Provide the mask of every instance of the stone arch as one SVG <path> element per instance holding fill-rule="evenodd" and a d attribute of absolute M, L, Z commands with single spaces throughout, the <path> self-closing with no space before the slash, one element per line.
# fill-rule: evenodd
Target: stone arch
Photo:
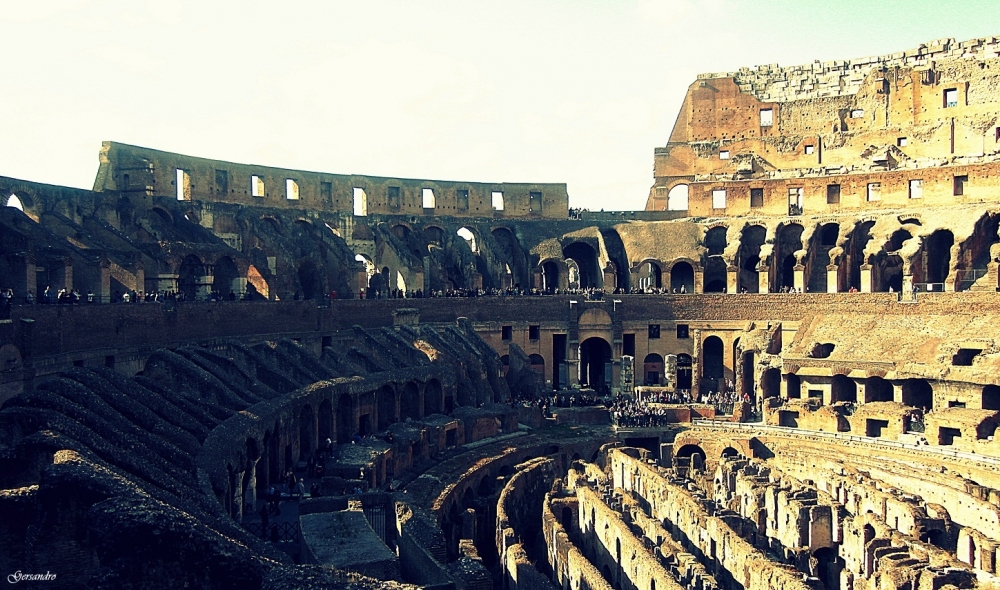
<path fill-rule="evenodd" d="M 299 416 L 299 460 L 306 460 L 316 448 L 316 419 L 313 411 L 311 405 L 305 405 L 300 409 Z"/>
<path fill-rule="evenodd" d="M 397 412 L 396 394 L 391 385 L 385 385 L 378 390 L 377 397 L 377 422 L 379 431 L 384 431 L 393 423 L 398 421 Z"/>
<path fill-rule="evenodd" d="M 545 360 L 541 355 L 537 354 L 530 354 L 529 357 L 530 368 L 534 371 L 543 375 L 545 370 Z"/>
<path fill-rule="evenodd" d="M 906 241 L 912 239 L 912 235 L 908 230 L 901 228 L 893 232 L 884 246 L 884 255 L 879 262 L 879 282 L 877 290 L 885 292 L 891 289 L 895 292 L 902 292 L 904 262 L 899 252 Z"/>
<path fill-rule="evenodd" d="M 605 390 L 610 377 L 606 372 L 610 370 L 611 354 L 611 345 L 603 337 L 591 337 L 580 343 L 580 369 L 579 382 L 583 385 L 588 385 L 593 389 L 600 391 Z"/>
<path fill-rule="evenodd" d="M 722 293 L 727 291 L 728 273 L 728 267 L 721 255 L 714 255 L 708 257 L 705 264 L 703 279 L 704 286 L 703 293 Z"/>
<path fill-rule="evenodd" d="M 926 239 L 923 256 L 924 264 L 924 275 L 921 282 L 931 284 L 944 283 L 948 278 L 951 265 L 951 250 L 954 243 L 954 234 L 949 230 L 937 230 Z M 927 289 L 944 290 L 940 287 L 930 287 Z"/>
<path fill-rule="evenodd" d="M 667 194 L 667 199 L 666 210 L 671 211 L 687 211 L 689 208 L 689 185 L 682 183 L 670 187 Z"/>
<path fill-rule="evenodd" d="M 568 282 L 568 269 L 565 261 L 552 258 L 543 259 L 539 264 L 539 268 L 541 277 L 541 283 L 540 288 L 545 292 L 552 293 L 557 289 L 566 289 Z"/>
<path fill-rule="evenodd" d="M 579 316 L 578 323 L 580 325 L 586 326 L 609 327 L 612 325 L 612 319 L 610 315 L 606 310 L 596 307 L 588 308 Z"/>
<path fill-rule="evenodd" d="M 742 230 L 739 254 L 739 288 L 741 292 L 758 293 L 760 282 L 758 269 L 761 262 L 760 255 L 761 247 L 765 244 L 767 232 L 766 227 L 759 225 L 749 225 Z"/>
<path fill-rule="evenodd" d="M 855 381 L 845 375 L 839 374 L 833 376 L 831 384 L 831 403 L 842 402 L 857 402 L 857 385 Z"/>
<path fill-rule="evenodd" d="M 779 291 L 783 288 L 791 288 L 795 286 L 794 277 L 795 266 L 799 263 L 795 253 L 803 249 L 803 245 L 801 239 L 804 229 L 802 225 L 797 223 L 792 223 L 782 226 L 777 233 L 777 242 L 776 254 L 774 258 L 775 286 Z"/>
<path fill-rule="evenodd" d="M 840 229 L 839 223 L 832 222 L 818 225 L 809 248 L 808 271 L 808 292 L 823 293 L 828 291 L 828 267 L 832 262 L 830 255 L 830 251 L 837 246 Z M 836 291 L 837 285 L 832 285 Z"/>
<path fill-rule="evenodd" d="M 717 336 L 712 335 L 704 339 L 702 346 L 701 364 L 702 366 L 702 379 L 710 381 L 709 387 L 718 391 L 718 381 L 724 377 L 724 348 L 722 340 Z"/>
<path fill-rule="evenodd" d="M 847 285 L 861 291 L 862 285 L 861 280 L 862 266 L 868 264 L 865 253 L 868 243 L 871 239 L 871 230 L 875 223 L 873 220 L 864 220 L 856 225 L 851 234 L 847 250 L 847 265 L 840 265 L 847 270 Z"/>
<path fill-rule="evenodd" d="M 742 356 L 742 364 L 741 368 L 742 384 L 741 393 L 750 396 L 755 401 L 755 381 L 756 353 L 752 350 L 748 350 Z"/>
<path fill-rule="evenodd" d="M 315 263 L 309 259 L 305 259 L 299 265 L 297 271 L 297 277 L 300 289 L 301 299 L 310 300 L 316 300 L 321 299 L 323 294 L 322 279 Z"/>
<path fill-rule="evenodd" d="M 652 259 L 645 259 L 639 264 L 637 272 L 637 287 L 641 289 L 660 289 L 663 287 L 662 276 L 662 265 L 658 260 Z"/>
<path fill-rule="evenodd" d="M 660 386 L 663 382 L 664 360 L 662 356 L 656 353 L 650 353 L 644 358 L 643 365 L 643 374 L 642 376 L 644 384 L 650 386 Z"/>
<path fill-rule="evenodd" d="M 414 382 L 411 381 L 404 384 L 400 397 L 400 409 L 401 419 L 419 420 L 421 416 L 420 411 L 421 406 L 420 401 L 420 393 L 418 387 Z"/>
<path fill-rule="evenodd" d="M 580 277 L 580 288 L 599 288 L 603 286 L 603 274 L 599 264 L 597 251 L 589 244 L 579 241 L 575 241 L 563 247 L 563 255 L 564 259 L 571 259 L 575 261 L 579 267 Z"/>
<path fill-rule="evenodd" d="M 466 243 L 473 254 L 478 254 L 480 250 L 481 239 L 480 239 L 478 234 L 474 229 L 467 226 L 463 226 L 456 231 L 456 235 L 462 239 Z"/>
<path fill-rule="evenodd" d="M 519 287 L 526 288 L 530 286 L 530 278 L 528 274 L 528 260 L 514 232 L 507 227 L 502 226 L 492 229 L 491 234 L 503 254 L 504 262 L 510 267 L 512 276 L 512 284 L 504 287 Z"/>
<path fill-rule="evenodd" d="M 190 301 L 196 301 L 202 293 L 205 285 L 205 266 L 199 257 L 193 254 L 188 254 L 183 260 L 180 266 L 178 274 L 178 290 L 183 293 L 186 299 Z"/>
<path fill-rule="evenodd" d="M 670 266 L 670 288 L 671 292 L 675 292 L 694 293 L 694 267 L 688 260 L 677 260 Z"/>
<path fill-rule="evenodd" d="M 240 275 L 238 268 L 232 258 L 228 256 L 223 256 L 215 262 L 214 267 L 213 289 L 224 297 L 231 292 L 238 296 L 237 289 L 242 290 L 238 282 Z"/>
<path fill-rule="evenodd" d="M 957 268 L 955 280 L 955 291 L 969 290 L 980 278 L 986 276 L 988 265 L 992 260 L 991 253 L 992 246 L 1000 240 L 998 233 L 1000 229 L 1000 214 L 989 212 L 983 215 L 977 222 L 974 230 L 970 236 L 960 244 L 958 251 Z"/>
<path fill-rule="evenodd" d="M 424 416 L 441 413 L 443 409 L 443 392 L 440 381 L 432 379 L 425 384 L 424 391 Z"/>
<path fill-rule="evenodd" d="M 423 228 L 422 232 L 427 243 L 438 247 L 442 247 L 444 243 L 445 232 L 442 227 L 435 225 L 428 225 Z"/>
<path fill-rule="evenodd" d="M 902 403 L 907 406 L 918 408 L 934 409 L 934 400 L 933 389 L 931 385 L 926 379 L 911 378 L 903 381 L 901 388 L 902 390 Z"/>
<path fill-rule="evenodd" d="M 892 383 L 881 377 L 877 376 L 870 376 L 865 381 L 864 403 L 879 402 L 890 402 L 894 400 L 893 386 Z"/>
<path fill-rule="evenodd" d="M 692 379 L 693 364 L 693 360 L 691 356 L 685 353 L 677 354 L 677 378 L 676 389 L 689 390 L 692 388 L 693 377 Z"/>

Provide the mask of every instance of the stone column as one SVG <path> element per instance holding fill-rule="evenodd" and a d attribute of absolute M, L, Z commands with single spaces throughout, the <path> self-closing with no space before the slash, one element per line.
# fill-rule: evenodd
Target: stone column
<path fill-rule="evenodd" d="M 872 265 L 868 264 L 863 264 L 860 268 L 860 292 L 867 293 L 872 292 Z"/>
<path fill-rule="evenodd" d="M 757 267 L 758 277 L 758 293 L 770 293 L 769 269 L 765 266 L 761 265 Z"/>
<path fill-rule="evenodd" d="M 727 293 L 738 293 L 739 291 L 738 279 L 739 275 L 739 268 L 735 266 L 727 266 Z"/>
<path fill-rule="evenodd" d="M 68 292 L 72 290 L 73 286 L 73 262 L 71 258 L 67 257 L 63 262 L 64 275 L 63 282 L 63 287 Z"/>
<path fill-rule="evenodd" d="M 700 294 L 704 293 L 704 268 L 700 266 L 694 268 L 694 294 Z"/>
<path fill-rule="evenodd" d="M 796 290 L 800 292 L 804 292 L 805 283 L 804 280 L 804 271 L 805 267 L 801 264 L 796 264 L 793 268 L 793 285 Z"/>
<path fill-rule="evenodd" d="M 826 266 L 827 272 L 827 293 L 835 293 L 839 292 L 839 286 L 838 282 L 839 276 L 839 267 L 834 264 Z"/>
<path fill-rule="evenodd" d="M 904 275 L 902 282 L 902 292 L 901 299 L 904 301 L 914 301 L 915 297 L 913 291 L 913 275 Z"/>
<path fill-rule="evenodd" d="M 100 279 L 97 291 L 95 294 L 95 301 L 102 303 L 109 302 L 111 297 L 111 288 L 110 283 L 111 279 L 110 268 L 110 260 L 102 258 L 99 263 L 100 269 Z"/>

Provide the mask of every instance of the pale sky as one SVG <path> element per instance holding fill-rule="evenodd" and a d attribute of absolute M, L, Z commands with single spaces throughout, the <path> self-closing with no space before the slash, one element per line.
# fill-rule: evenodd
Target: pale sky
<path fill-rule="evenodd" d="M 815 0 L 506 0 L 502 2 L 400 0 L 228 2 L 208 0 L 4 0 L 0 13 L 0 175 L 91 189 L 101 140 L 111 140 L 214 159 L 336 173 L 487 182 L 567 182 L 571 206 L 613 210 L 642 209 L 652 182 L 653 149 L 666 143 L 685 92 L 698 74 L 768 63 L 790 65 L 903 51 L 936 38 L 968 39 L 1000 34 L 1000 3 L 995 0 L 927 1 Z"/>

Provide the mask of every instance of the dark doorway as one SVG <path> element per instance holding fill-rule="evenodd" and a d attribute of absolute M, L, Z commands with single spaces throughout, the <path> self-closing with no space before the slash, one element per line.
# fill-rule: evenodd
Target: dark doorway
<path fill-rule="evenodd" d="M 671 292 L 680 293 L 694 293 L 694 271 L 692 266 L 687 262 L 681 261 L 674 264 L 671 269 Z"/>
<path fill-rule="evenodd" d="M 602 338 L 592 337 L 580 344 L 580 383 L 599 391 L 603 391 L 608 388 L 610 379 L 611 351 L 610 344 Z"/>
<path fill-rule="evenodd" d="M 690 390 L 692 386 L 692 356 L 685 354 L 679 354 L 677 357 L 677 383 L 676 387 L 679 389 Z"/>

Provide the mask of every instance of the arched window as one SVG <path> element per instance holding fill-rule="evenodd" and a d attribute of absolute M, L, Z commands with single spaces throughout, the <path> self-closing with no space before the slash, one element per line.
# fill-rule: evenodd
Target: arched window
<path fill-rule="evenodd" d="M 15 194 L 11 194 L 7 199 L 6 206 L 15 208 L 23 212 L 23 204 L 19 197 Z"/>
<path fill-rule="evenodd" d="M 685 184 L 680 184 L 671 188 L 667 197 L 667 211 L 686 211 L 689 207 L 689 187 Z"/>

